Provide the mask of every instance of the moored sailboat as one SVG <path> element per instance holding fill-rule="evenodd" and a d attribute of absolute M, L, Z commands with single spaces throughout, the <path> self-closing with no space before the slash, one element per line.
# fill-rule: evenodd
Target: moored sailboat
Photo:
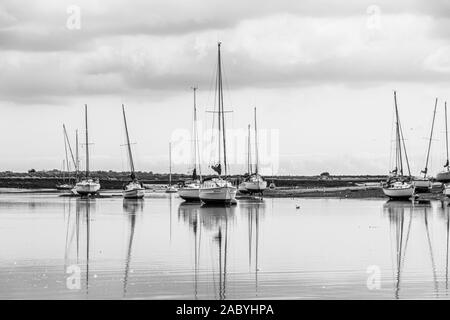
<path fill-rule="evenodd" d="M 443 183 L 447 183 L 446 184 L 450 182 L 450 169 L 449 156 L 448 135 L 448 129 L 447 108 L 447 102 L 445 102 L 445 131 L 446 151 L 446 161 L 444 165 L 444 170 L 438 173 L 436 177 L 436 181 Z"/>
<path fill-rule="evenodd" d="M 183 186 L 178 190 L 178 195 L 186 201 L 200 201 L 200 189 L 202 176 L 201 175 L 201 171 L 198 141 L 197 115 L 196 104 L 196 93 L 197 87 L 193 87 L 194 97 L 194 108 L 193 131 L 193 151 L 194 167 L 191 180 L 185 182 Z"/>
<path fill-rule="evenodd" d="M 221 44 L 219 41 L 218 46 L 218 61 L 217 68 L 216 87 L 218 107 L 218 156 L 218 162 L 210 167 L 217 173 L 217 176 L 202 182 L 199 195 L 201 201 L 207 204 L 229 204 L 235 201 L 235 199 L 237 188 L 232 185 L 231 182 L 226 179 L 227 175 L 226 139 L 224 110 L 223 101 L 222 72 L 221 51 Z M 224 176 L 222 178 L 222 163 L 223 161 Z"/>
<path fill-rule="evenodd" d="M 421 171 L 422 177 L 414 177 L 413 182 L 414 188 L 415 186 L 415 191 L 421 193 L 426 193 L 431 191 L 432 185 L 430 178 L 427 174 L 428 174 L 428 167 L 431 145 L 432 139 L 435 120 L 437 104 L 438 104 L 438 98 L 436 98 L 431 129 L 430 136 L 428 144 L 426 160 L 425 166 L 423 170 Z"/>
<path fill-rule="evenodd" d="M 245 187 L 248 193 L 257 193 L 262 194 L 266 188 L 267 187 L 267 183 L 259 173 L 259 162 L 257 132 L 257 127 L 256 108 L 254 108 L 254 118 L 255 124 L 254 122 L 255 130 L 255 173 L 251 174 L 247 181 L 245 183 Z"/>
<path fill-rule="evenodd" d="M 128 158 L 130 167 L 130 177 L 131 181 L 127 183 L 124 187 L 123 192 L 123 197 L 127 199 L 136 199 L 143 198 L 145 194 L 145 190 L 144 188 L 137 178 L 135 174 L 135 170 L 130 141 L 124 105 L 122 103 L 122 108 L 126 137 L 126 141 Z"/>
<path fill-rule="evenodd" d="M 89 143 L 88 134 L 87 109 L 87 105 L 85 105 L 85 137 L 86 159 L 85 178 L 77 183 L 75 187 L 76 193 L 82 195 L 90 195 L 98 193 L 101 187 L 98 179 L 94 179 L 90 177 L 89 166 Z"/>
<path fill-rule="evenodd" d="M 414 193 L 414 187 L 411 181 L 411 174 L 402 131 L 397 104 L 396 92 L 394 90 L 395 118 L 396 118 L 395 129 L 396 138 L 395 141 L 395 166 L 386 182 L 383 185 L 383 191 L 385 195 L 392 199 L 401 199 L 410 198 Z M 404 175 L 403 160 L 404 156 L 407 165 L 408 175 Z"/>

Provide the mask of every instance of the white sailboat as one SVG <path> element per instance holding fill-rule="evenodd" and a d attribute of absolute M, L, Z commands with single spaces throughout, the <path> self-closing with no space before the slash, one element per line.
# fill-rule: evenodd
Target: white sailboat
<path fill-rule="evenodd" d="M 76 193 L 80 195 L 90 195 L 98 193 L 100 189 L 100 184 L 98 179 L 92 179 L 89 174 L 89 143 L 88 134 L 87 109 L 87 105 L 85 105 L 85 129 L 86 157 L 86 161 L 85 178 L 76 184 L 75 189 Z"/>
<path fill-rule="evenodd" d="M 450 174 L 449 153 L 448 138 L 447 109 L 447 102 L 445 102 L 445 124 L 446 132 L 445 130 L 446 140 L 446 162 L 444 166 L 444 171 L 437 174 L 436 180 L 439 182 L 444 182 L 443 194 L 446 196 L 450 197 Z"/>
<path fill-rule="evenodd" d="M 396 122 L 395 126 L 396 130 L 395 151 L 395 167 L 390 173 L 390 175 L 386 182 L 383 185 L 383 191 L 385 195 L 392 199 L 401 199 L 410 198 L 414 193 L 414 187 L 411 182 L 411 176 L 409 164 L 405 146 L 404 139 L 400 122 L 397 104 L 396 92 L 394 91 L 395 112 Z M 405 177 L 403 170 L 403 157 L 404 155 L 409 175 Z"/>
<path fill-rule="evenodd" d="M 178 191 L 176 187 L 172 186 L 172 170 L 171 153 L 171 143 L 169 143 L 169 184 L 166 190 L 164 191 L 167 193 L 175 193 Z"/>
<path fill-rule="evenodd" d="M 226 179 L 227 173 L 226 143 L 225 122 L 223 100 L 222 72 L 221 53 L 221 44 L 219 41 L 218 46 L 218 59 L 216 84 L 218 107 L 217 115 L 218 113 L 218 163 L 210 167 L 217 173 L 217 176 L 204 181 L 201 186 L 199 196 L 201 201 L 207 204 L 229 204 L 235 201 L 235 199 L 237 188 L 232 185 L 231 182 Z M 226 178 L 222 178 L 222 160 L 223 162 L 223 167 Z M 222 155 L 222 149 L 223 151 L 223 158 Z"/>
<path fill-rule="evenodd" d="M 201 175 L 200 158 L 198 142 L 197 118 L 196 101 L 196 93 L 197 87 L 193 87 L 194 97 L 194 109 L 193 132 L 193 140 L 194 144 L 193 148 L 194 162 L 194 167 L 192 176 L 191 180 L 185 182 L 183 186 L 178 190 L 178 195 L 186 201 L 200 201 L 200 197 Z M 198 166 L 198 171 L 196 170 Z"/>
<path fill-rule="evenodd" d="M 432 139 L 435 120 L 437 104 L 438 104 L 438 98 L 436 98 L 431 129 L 430 137 L 429 139 L 427 152 L 426 161 L 424 169 L 420 172 L 424 175 L 421 177 L 414 177 L 413 182 L 414 188 L 415 186 L 415 191 L 421 193 L 426 193 L 431 191 L 432 185 L 430 178 L 427 174 L 428 172 L 428 165 L 430 153 Z"/>
<path fill-rule="evenodd" d="M 129 136 L 127 123 L 124 106 L 122 103 L 122 107 L 125 129 L 127 150 L 130 167 L 130 175 L 131 181 L 124 186 L 123 197 L 127 199 L 138 199 L 143 198 L 145 194 L 145 190 L 141 183 L 138 180 L 135 174 L 135 170 L 130 141 Z"/>
<path fill-rule="evenodd" d="M 254 108 L 254 118 L 255 124 L 254 122 L 255 130 L 255 173 L 251 174 L 247 181 L 245 183 L 245 189 L 246 187 L 248 193 L 257 193 L 262 194 L 267 187 L 267 181 L 265 181 L 259 173 L 259 162 L 257 132 L 257 125 L 256 108 Z"/>
<path fill-rule="evenodd" d="M 448 137 L 448 127 L 447 120 L 448 122 L 447 115 L 447 102 L 445 102 L 445 126 L 446 130 L 445 131 L 446 151 L 446 162 L 444 165 L 444 170 L 438 173 L 436 177 L 436 181 L 443 183 L 447 183 L 446 184 L 450 182 L 450 169 L 449 158 Z"/>

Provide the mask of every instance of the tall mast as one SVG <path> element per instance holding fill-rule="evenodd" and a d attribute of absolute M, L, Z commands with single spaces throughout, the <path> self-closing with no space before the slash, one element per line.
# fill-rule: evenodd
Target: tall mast
<path fill-rule="evenodd" d="M 252 125 L 248 124 L 248 133 L 247 150 L 247 167 L 248 173 L 250 176 L 252 172 L 251 163 L 251 136 L 250 129 L 251 131 L 251 126 Z"/>
<path fill-rule="evenodd" d="M 131 174 L 130 175 L 133 180 L 135 177 L 135 170 L 134 165 L 131 148 L 131 144 L 130 143 L 128 130 L 125 112 L 124 106 L 122 103 L 122 108 L 124 121 L 126 136 L 127 142 L 127 146 L 128 154 L 130 165 Z"/>
<path fill-rule="evenodd" d="M 396 91 L 394 91 L 395 112 L 396 116 L 396 169 L 400 171 L 400 175 L 403 175 L 403 163 L 402 159 L 401 142 L 400 126 L 399 121 L 399 117 L 397 103 Z"/>
<path fill-rule="evenodd" d="M 223 96 L 222 73 L 221 52 L 220 50 L 221 46 L 221 42 L 218 42 L 218 92 L 219 114 L 218 113 L 219 120 L 219 141 L 220 139 L 220 133 L 222 133 L 223 147 L 223 154 L 224 168 L 225 176 L 227 176 L 227 170 L 226 147 L 226 139 L 225 124 L 224 115 Z M 219 164 L 220 162 L 220 148 L 219 150 Z M 219 143 L 220 145 L 220 140 Z"/>
<path fill-rule="evenodd" d="M 63 158 L 62 163 L 62 173 L 63 183 L 65 183 L 65 161 Z"/>
<path fill-rule="evenodd" d="M 254 115 L 255 139 L 255 158 L 256 162 L 255 167 L 255 174 L 258 174 L 259 161 L 258 148 L 257 131 L 257 123 L 256 106 L 254 109 Z"/>
<path fill-rule="evenodd" d="M 198 165 L 198 171 L 200 179 L 201 181 L 201 174 L 200 155 L 198 143 L 198 137 L 197 118 L 196 97 L 196 90 L 198 89 L 195 85 L 193 88 L 192 86 L 194 98 L 194 164 L 196 169 Z"/>
<path fill-rule="evenodd" d="M 399 123 L 399 127 L 401 138 L 401 140 L 404 152 L 405 159 L 408 171 L 408 175 L 411 176 L 411 172 L 410 168 L 409 161 L 407 154 L 406 148 L 405 141 L 401 125 L 400 121 Z"/>
<path fill-rule="evenodd" d="M 87 104 L 85 104 L 85 135 L 86 153 L 86 169 L 85 174 L 87 179 L 89 176 L 89 150 L 88 131 L 88 123 L 87 108 Z"/>
<path fill-rule="evenodd" d="M 446 155 L 447 159 L 446 160 L 446 164 L 443 166 L 447 168 L 448 171 L 449 167 L 449 155 L 448 138 L 448 129 L 447 120 L 448 122 L 447 115 L 447 102 L 445 102 L 445 118 L 446 136 Z"/>
<path fill-rule="evenodd" d="M 169 142 L 169 186 L 171 186 L 172 182 L 172 175 L 171 170 L 172 166 L 171 161 L 171 142 Z"/>
<path fill-rule="evenodd" d="M 434 126 L 435 120 L 436 111 L 438 100 L 436 97 L 434 110 L 432 124 L 430 135 L 427 152 L 426 162 L 424 170 L 421 172 L 424 174 L 424 178 L 426 178 L 427 173 L 428 169 L 428 165 L 430 152 L 432 138 Z"/>
<path fill-rule="evenodd" d="M 66 141 L 65 131 L 65 127 L 63 123 L 63 128 L 64 142 L 65 156 L 65 160 L 67 164 L 67 171 L 70 171 L 70 165 L 68 157 L 67 140 Z"/>
<path fill-rule="evenodd" d="M 76 177 L 78 180 L 79 168 L 79 149 L 78 132 L 78 128 L 76 131 L 76 157 L 75 155 L 76 159 Z"/>

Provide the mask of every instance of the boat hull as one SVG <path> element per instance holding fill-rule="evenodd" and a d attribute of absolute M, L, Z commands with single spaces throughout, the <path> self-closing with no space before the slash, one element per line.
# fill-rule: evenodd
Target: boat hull
<path fill-rule="evenodd" d="M 450 197 L 450 185 L 445 185 L 443 190 L 443 194 L 448 197 Z"/>
<path fill-rule="evenodd" d="M 178 194 L 180 197 L 181 198 L 186 201 L 200 201 L 200 188 L 181 188 L 178 190 Z"/>
<path fill-rule="evenodd" d="M 75 189 L 76 193 L 80 195 L 89 195 L 98 193 L 98 192 L 100 189 L 100 184 L 96 182 L 81 182 L 76 184 Z"/>
<path fill-rule="evenodd" d="M 74 186 L 73 185 L 65 184 L 59 184 L 61 185 L 56 185 L 56 189 L 59 190 L 70 190 L 74 188 Z"/>
<path fill-rule="evenodd" d="M 267 181 L 263 181 L 251 182 L 251 181 L 245 183 L 245 187 L 248 193 L 260 193 L 264 191 L 267 187 Z"/>
<path fill-rule="evenodd" d="M 231 186 L 222 186 L 224 187 L 219 187 L 201 188 L 199 193 L 199 197 L 202 202 L 209 204 L 230 204 L 235 201 L 236 193 L 238 188 Z"/>
<path fill-rule="evenodd" d="M 432 185 L 431 181 L 428 179 L 416 179 L 412 181 L 416 192 L 421 193 L 428 193 L 431 191 Z"/>
<path fill-rule="evenodd" d="M 407 199 L 411 197 L 414 193 L 414 189 L 413 186 L 411 186 L 407 188 L 395 188 L 383 187 L 383 191 L 385 195 L 392 199 Z"/>
<path fill-rule="evenodd" d="M 177 193 L 178 191 L 176 188 L 172 187 L 168 187 L 165 191 L 165 193 Z"/>
<path fill-rule="evenodd" d="M 442 171 L 444 172 L 439 172 L 436 176 L 436 181 L 444 183 L 446 183 L 450 182 L 450 171 Z"/>
<path fill-rule="evenodd" d="M 245 182 L 243 182 L 239 185 L 238 190 L 238 192 L 242 194 L 248 194 L 248 191 L 245 186 Z"/>
<path fill-rule="evenodd" d="M 126 199 L 140 199 L 144 197 L 145 193 L 145 189 L 143 188 L 135 188 L 137 189 L 124 190 L 123 193 L 123 197 Z"/>

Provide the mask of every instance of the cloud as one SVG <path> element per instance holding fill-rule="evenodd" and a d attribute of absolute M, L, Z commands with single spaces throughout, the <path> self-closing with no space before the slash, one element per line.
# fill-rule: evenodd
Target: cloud
<path fill-rule="evenodd" d="M 108 3 L 81 1 L 77 4 L 81 10 L 81 30 L 70 30 L 66 28 L 68 0 L 55 3 L 36 1 L 29 5 L 19 1 L 5 1 L 0 9 L 0 87 L 1 99 L 18 103 L 39 103 L 84 95 L 117 95 L 124 94 L 147 95 L 157 92 L 167 95 L 196 83 L 205 88 L 212 88 L 218 39 L 223 41 L 223 55 L 226 79 L 230 89 L 292 87 L 331 84 L 355 86 L 372 85 L 389 82 L 446 81 L 446 38 L 430 36 L 443 19 L 434 22 L 432 16 L 441 17 L 448 8 L 446 1 L 437 1 L 426 7 L 424 1 L 378 1 L 379 10 L 369 10 L 372 1 L 349 1 L 344 5 L 335 1 L 277 1 L 276 3 L 263 1 L 242 1 L 231 4 L 213 0 L 206 5 L 203 1 L 177 2 L 173 1 L 136 1 L 130 4 L 115 0 Z M 370 23 L 373 14 L 379 15 L 376 26 Z"/>

